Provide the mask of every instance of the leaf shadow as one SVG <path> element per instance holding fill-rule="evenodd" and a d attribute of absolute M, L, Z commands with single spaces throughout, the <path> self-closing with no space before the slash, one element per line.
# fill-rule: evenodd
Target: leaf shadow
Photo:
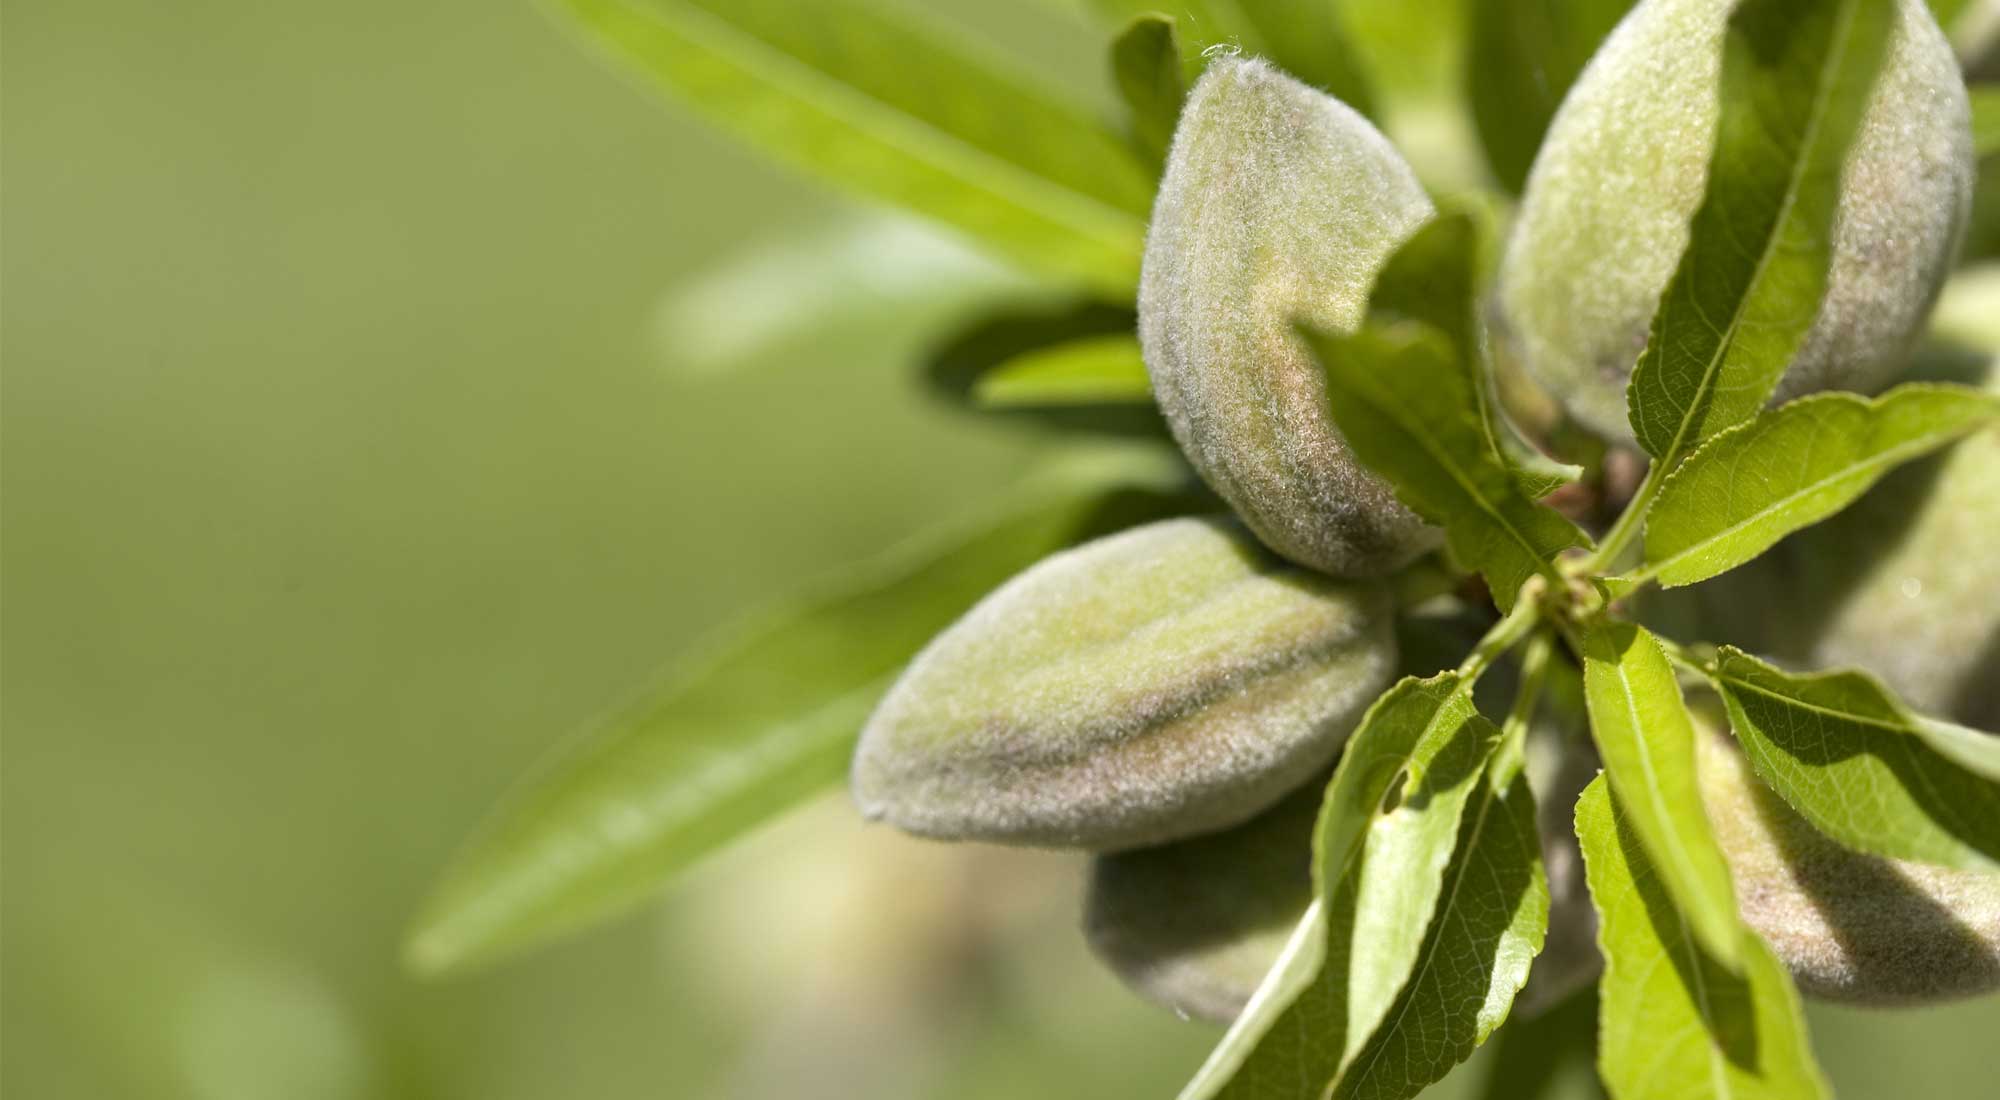
<path fill-rule="evenodd" d="M 1949 713 L 1977 728 L 2000 735 L 2000 675 L 1966 677 L 1949 706 Z M 2000 669 L 2000 630 L 1987 637 L 1978 659 L 1969 668 Z"/>
<path fill-rule="evenodd" d="M 1851 976 L 1808 969 L 1798 975 L 1802 989 L 1820 995 L 1854 997 L 1854 990 L 1866 990 L 1869 1001 L 1888 1004 L 1938 996 L 1940 980 L 1971 991 L 2000 984 L 2000 949 L 1988 944 L 1946 907 L 1922 891 L 1889 860 L 1849 850 L 1815 830 L 1763 783 L 1752 783 L 1753 808 L 1777 843 L 1794 879 L 1841 948 Z"/>
<path fill-rule="evenodd" d="M 1492 743 L 1498 738 L 1498 729 L 1475 710 L 1468 707 L 1466 715 L 1452 732 L 1446 744 L 1423 770 L 1414 789 L 1403 793 L 1400 800 L 1402 805 L 1414 811 L 1422 811 L 1440 793 L 1459 787 L 1476 772 L 1484 768 L 1490 754 Z"/>
<path fill-rule="evenodd" d="M 1797 721 L 1795 709 L 1752 692 L 1740 692 L 1737 703 L 1750 718 L 1762 742 L 1790 759 L 1794 767 L 1808 771 L 1828 768 L 1865 755 L 1887 769 L 1914 806 L 1936 826 L 1968 846 L 2000 862 L 2000 833 L 1986 813 L 2000 808 L 1991 785 L 1917 740 L 1914 735 L 1822 719 L 1809 723 Z"/>

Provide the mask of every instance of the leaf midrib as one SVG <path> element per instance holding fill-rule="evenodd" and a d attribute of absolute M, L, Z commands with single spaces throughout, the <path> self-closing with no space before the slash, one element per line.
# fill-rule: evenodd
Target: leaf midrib
<path fill-rule="evenodd" d="M 1806 497 L 1845 481 L 1856 479 L 1904 460 L 1905 456 L 1915 457 L 1940 443 L 1934 434 L 1917 440 L 1875 452 L 1866 459 L 1846 466 L 1837 473 L 1810 483 L 1761 507 L 1753 514 L 1673 552 L 1639 571 L 1640 576 L 1665 574 L 1670 571 L 1674 565 L 1766 519 Z M 1728 433 L 1721 433 L 1716 439 L 1726 438 Z"/>
<path fill-rule="evenodd" d="M 1667 823 L 1672 820 L 1652 759 L 1650 742 L 1642 733 L 1644 727 L 1639 717 L 1635 697 L 1623 658 L 1615 666 L 1633 740 L 1645 775 L 1648 799 L 1655 807 L 1660 822 Z M 1673 843 L 1669 857 L 1688 877 L 1689 883 L 1699 883 L 1701 878 L 1688 854 L 1682 850 L 1678 828 L 1673 828 Z M 1648 645 L 1657 644 L 1642 635 L 1638 641 Z M 1675 891 L 1668 889 L 1671 898 Z"/>
<path fill-rule="evenodd" d="M 1368 1046 L 1368 1063 L 1350 1066 L 1348 1072 L 1337 1075 L 1322 1095 L 1326 1097 L 1335 1096 L 1342 1080 L 1363 1080 L 1383 1055 L 1385 1044 L 1374 1042 L 1372 1036 Z M 1460 868 L 1434 908 L 1431 920 L 1440 921 L 1450 912 L 1472 869 L 1469 858 Z M 1491 810 L 1500 800 L 1499 794 L 1483 786 L 1484 795 L 1472 829 L 1465 842 L 1468 853 L 1476 850 Z M 1406 994 L 1417 987 L 1436 961 L 1439 943 L 1433 941 L 1422 951 L 1419 961 L 1406 979 L 1401 992 Z M 1415 1002 L 1403 996 L 1394 1017 L 1379 1024 L 1376 1036 L 1393 1035 Z"/>
<path fill-rule="evenodd" d="M 1897 726 L 1883 720 L 1807 701 L 1796 696 L 1784 694 L 1751 682 L 1727 671 L 1726 666 L 1718 666 L 1715 674 L 1729 684 L 1783 704 L 1805 710 L 1818 715 L 1874 727 L 1890 733 L 1915 737 L 1914 731 L 1906 726 Z M 1808 678 L 1802 678 L 1809 682 L 1814 678 Z"/>
<path fill-rule="evenodd" d="M 1840 58 L 1845 54 L 1856 14 L 1854 1 L 1843 4 L 1832 46 L 1820 73 L 1799 156 L 1795 157 L 1788 176 L 1786 191 L 1744 293 L 1732 311 L 1730 321 L 1704 369 L 1701 384 L 1686 407 L 1669 448 L 1656 459 L 1670 467 L 1687 446 L 1687 436 L 1707 408 L 1706 400 L 1713 392 L 1715 379 L 1741 324 L 1746 305 L 1761 284 L 1797 200 L 1811 151 L 1817 146 Z M 1635 401 L 1643 402 L 1643 391 L 1635 389 Z M 1717 141 L 1721 136 L 1718 124 Z"/>

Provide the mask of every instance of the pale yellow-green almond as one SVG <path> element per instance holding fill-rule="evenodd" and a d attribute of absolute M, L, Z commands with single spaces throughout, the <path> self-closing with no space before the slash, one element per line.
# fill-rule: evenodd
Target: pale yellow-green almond
<path fill-rule="evenodd" d="M 1235 829 L 1151 848 L 1100 856 L 1093 862 L 1086 901 L 1085 934 L 1094 951 L 1133 989 L 1157 1003 L 1185 1015 L 1226 1023 L 1239 1014 L 1278 957 L 1311 900 L 1310 850 L 1324 783 L 1312 780 L 1274 808 Z M 1584 888 L 1580 852 L 1568 822 L 1575 800 L 1598 770 L 1586 733 L 1551 705 L 1539 715 L 1530 733 L 1529 776 L 1537 801 L 1542 852 L 1553 898 L 1549 939 L 1514 1007 L 1516 1014 L 1536 1015 L 1590 981 L 1596 975 L 1595 917 Z M 1461 612 L 1455 599 L 1445 598 L 1398 618 L 1402 673 L 1425 677 L 1457 662 L 1477 639 L 1485 622 Z M 1510 667 L 1503 665 L 1492 672 L 1502 708 L 1513 685 Z M 1580 682 L 1575 682 L 1568 712 L 1581 714 Z M 1552 682 L 1549 694 L 1559 694 L 1565 685 Z"/>
<path fill-rule="evenodd" d="M 1730 867 L 1742 917 L 1790 970 L 1802 991 L 1819 998 L 1876 1005 L 1920 1004 L 1976 995 L 2000 988 L 2000 875 L 1946 869 L 1858 854 L 1819 833 L 1757 780 L 1732 740 L 1716 731 L 1700 737 L 1700 773 L 1704 804 Z"/>
<path fill-rule="evenodd" d="M 1533 373 L 1582 423 L 1612 439 L 1631 440 L 1625 388 L 1661 296 L 1689 239 L 1689 221 L 1703 197 L 1716 118 L 1722 37 L 1731 0 L 1642 0 L 1608 38 L 1565 97 L 1532 169 L 1498 279 L 1501 330 Z M 1874 391 L 1897 374 L 1950 265 L 1969 207 L 1974 173 L 1967 94 L 1955 57 L 1922 0 L 1897 0 L 1900 15 L 1888 56 L 1845 170 L 1828 287 L 1819 315 L 1777 390 L 1778 400 L 1829 388 Z"/>
<path fill-rule="evenodd" d="M 1093 951 L 1137 993 L 1180 1014 L 1218 1022 L 1234 1020 L 1271 967 L 1311 900 L 1311 838 L 1325 784 L 1310 781 L 1271 809 L 1236 828 L 1167 845 L 1099 856 L 1091 863 L 1083 929 Z"/>
<path fill-rule="evenodd" d="M 1153 211 L 1138 297 L 1140 339 L 1158 403 L 1180 444 L 1198 471 L 1266 544 L 1288 558 L 1336 576 L 1377 577 L 1409 561 L 1439 537 L 1356 460 L 1327 413 L 1323 377 L 1292 328 L 1296 320 L 1346 332 L 1360 325 L 1375 276 L 1398 246 L 1435 213 L 1411 168 L 1367 120 L 1337 100 L 1255 59 L 1217 57 L 1193 89 L 1183 111 Z"/>
<path fill-rule="evenodd" d="M 1184 518 L 1149 524 L 1051 557 L 1001 587 L 925 648 L 884 698 L 864 728 L 852 768 L 852 791 L 865 815 L 925 836 L 1097 850 L 1133 848 L 1233 826 L 1255 815 L 1327 765 L 1396 667 L 1392 599 L 1381 584 L 1328 579 L 1273 556 L 1231 520 Z"/>
<path fill-rule="evenodd" d="M 1238 1015 L 1273 964 L 1311 900 L 1310 848 L 1324 783 L 1315 778 L 1269 810 L 1235 828 L 1164 845 L 1102 855 L 1093 860 L 1086 895 L 1084 930 L 1093 951 L 1137 993 L 1180 1014 L 1226 1024 Z M 1427 677 L 1457 664 L 1477 641 L 1490 620 L 1452 596 L 1438 596 L 1397 616 L 1396 631 L 1400 674 Z M 1490 680 L 1504 679 L 1504 665 Z"/>

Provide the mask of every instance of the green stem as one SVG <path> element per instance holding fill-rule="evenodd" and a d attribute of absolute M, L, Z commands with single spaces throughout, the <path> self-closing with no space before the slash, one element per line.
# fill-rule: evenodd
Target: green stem
<path fill-rule="evenodd" d="M 1457 674 L 1470 686 L 1497 659 L 1530 633 L 1539 622 L 1541 610 L 1540 601 L 1536 593 L 1524 590 L 1509 613 L 1487 631 L 1457 670 Z"/>
<path fill-rule="evenodd" d="M 1639 487 L 1585 566 L 1586 573 L 1597 574 L 1609 572 L 1618 558 L 1642 529 L 1645 514 L 1662 487 L 1666 476 L 1667 462 L 1657 461 L 1651 463 Z"/>
<path fill-rule="evenodd" d="M 1491 766 L 1491 782 L 1495 788 L 1503 788 L 1511 782 L 1525 762 L 1525 739 L 1545 683 L 1554 646 L 1554 636 L 1547 628 L 1534 633 L 1523 654 L 1520 685 L 1501 730 L 1500 741 Z"/>

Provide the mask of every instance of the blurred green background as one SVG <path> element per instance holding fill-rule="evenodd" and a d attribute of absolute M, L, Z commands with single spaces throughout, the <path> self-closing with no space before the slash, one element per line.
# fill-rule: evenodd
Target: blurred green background
<path fill-rule="evenodd" d="M 1086 1097 L 1170 1095 L 1217 1034 L 1131 999 L 1087 960 L 1074 929 L 1079 866 L 1067 857 L 936 847 L 860 826 L 837 793 L 764 831 L 677 884 L 654 909 L 482 975 L 427 986 L 398 972 L 397 942 L 428 881 L 480 815 L 551 743 L 632 694 L 706 628 L 989 497 L 1028 467 L 1041 443 L 1020 428 L 973 421 L 921 393 L 911 368 L 983 294 L 1033 291 L 931 234 L 892 227 L 742 151 L 603 68 L 528 3 L 12 3 L 0 15 L 4 180 L 0 180 L 4 737 L 0 776 L 0 1088 L 10 1097 Z M 1906 1014 L 1819 1011 L 1815 1036 L 1844 1097 L 1967 1096 L 1988 1088 L 2000 1001 Z M 940 7 L 1028 64 L 1102 94 L 1100 39 L 1060 3 L 953 1 Z M 828 239 L 857 241 L 872 298 L 815 302 L 814 269 L 783 249 Z M 796 306 L 812 323 L 786 326 L 757 311 L 766 299 Z M 901 259 L 936 277 L 896 278 Z"/>

